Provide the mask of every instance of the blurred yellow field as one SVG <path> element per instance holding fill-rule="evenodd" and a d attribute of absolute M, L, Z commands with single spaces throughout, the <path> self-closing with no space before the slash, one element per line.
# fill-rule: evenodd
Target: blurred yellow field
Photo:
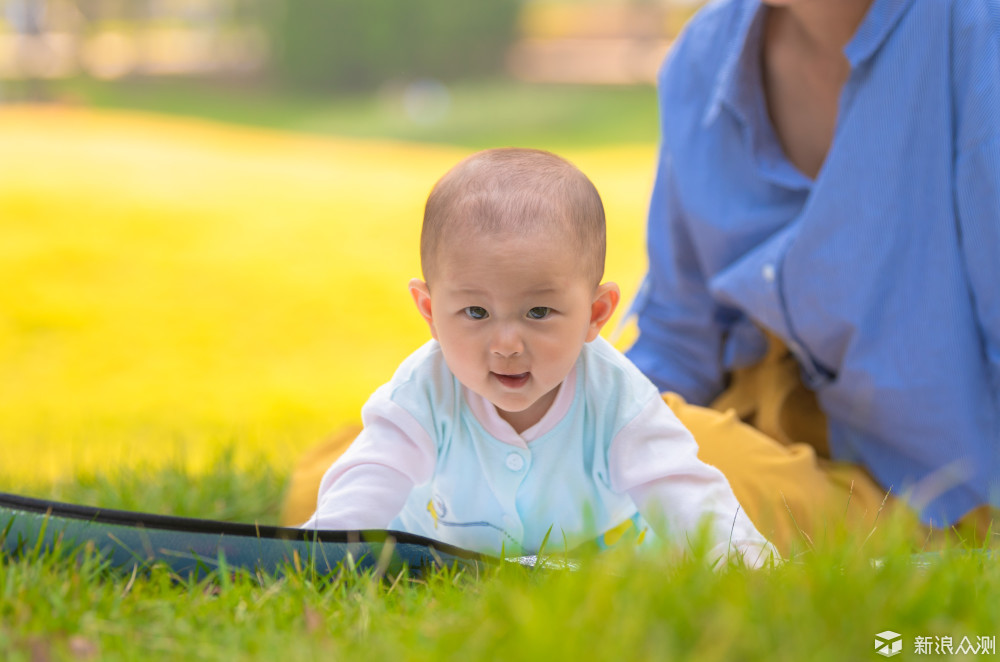
<path fill-rule="evenodd" d="M 435 180 L 467 151 L 451 147 L 325 138 L 131 113 L 55 108 L 0 109 L 0 471 L 7 490 L 93 471 L 182 458 L 196 469 L 223 446 L 244 449 L 243 458 L 262 458 L 285 467 L 305 448 L 344 423 L 354 421 L 368 394 L 389 377 L 399 361 L 429 336 L 405 291 L 408 279 L 419 274 L 418 239 L 423 200 Z M 591 176 L 604 197 L 609 217 L 608 277 L 620 283 L 627 301 L 644 273 L 644 218 L 653 172 L 653 145 L 633 145 L 564 154 Z"/>

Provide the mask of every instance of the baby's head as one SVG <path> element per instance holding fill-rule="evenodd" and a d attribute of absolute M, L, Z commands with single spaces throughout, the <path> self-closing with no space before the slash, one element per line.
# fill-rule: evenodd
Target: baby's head
<path fill-rule="evenodd" d="M 532 149 L 507 148 L 482 151 L 463 160 L 442 177 L 433 188 L 426 203 L 421 238 L 421 263 L 425 280 L 431 282 L 442 249 L 459 247 L 471 236 L 536 236 L 554 241 L 559 250 L 571 251 L 596 286 L 603 275 L 606 245 L 605 215 L 601 198 L 591 181 L 571 163 L 551 153 Z"/>
<path fill-rule="evenodd" d="M 421 241 L 421 262 L 425 280 L 413 279 L 410 292 L 438 342 L 448 366 L 463 385 L 494 403 L 500 415 L 519 432 L 537 422 L 553 402 L 559 386 L 572 369 L 584 344 L 594 339 L 614 311 L 620 295 L 615 283 L 600 283 L 604 268 L 606 236 L 603 204 L 592 182 L 572 164 L 548 152 L 523 149 L 498 149 L 477 153 L 459 163 L 435 184 L 426 204 Z"/>

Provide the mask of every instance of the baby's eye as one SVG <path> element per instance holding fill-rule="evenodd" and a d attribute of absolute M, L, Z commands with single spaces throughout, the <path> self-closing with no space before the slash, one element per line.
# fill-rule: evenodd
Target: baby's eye
<path fill-rule="evenodd" d="M 464 311 L 467 317 L 474 320 L 479 320 L 486 319 L 489 315 L 485 308 L 478 306 L 465 307 Z"/>
<path fill-rule="evenodd" d="M 546 318 L 550 314 L 551 310 L 549 307 L 543 307 L 534 307 L 529 310 L 527 314 L 530 319 L 540 320 Z"/>

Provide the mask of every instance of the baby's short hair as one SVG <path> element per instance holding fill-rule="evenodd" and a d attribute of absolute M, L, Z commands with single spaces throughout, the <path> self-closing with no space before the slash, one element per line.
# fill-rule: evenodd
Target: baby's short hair
<path fill-rule="evenodd" d="M 581 264 L 597 285 L 603 276 L 606 248 L 605 213 L 601 199 L 594 185 L 580 170 L 564 159 L 546 151 L 520 148 L 501 148 L 478 152 L 459 162 L 436 183 L 426 202 L 421 237 L 421 262 L 425 281 L 431 277 L 442 240 L 447 237 L 459 239 L 466 233 L 511 233 L 524 234 L 541 229 L 563 231 L 570 242 L 570 246 L 581 258 Z"/>

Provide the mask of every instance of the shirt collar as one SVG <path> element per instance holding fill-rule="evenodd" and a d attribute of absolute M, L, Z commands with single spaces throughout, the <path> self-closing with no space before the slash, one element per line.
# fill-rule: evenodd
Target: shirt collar
<path fill-rule="evenodd" d="M 907 9 L 912 4 L 913 0 L 874 0 L 861 24 L 850 41 L 845 47 L 844 52 L 853 69 L 872 57 L 886 40 Z"/>
<path fill-rule="evenodd" d="M 712 123 L 718 116 L 723 105 L 738 115 L 745 124 L 748 119 L 743 109 L 750 107 L 752 96 L 747 73 L 752 74 L 755 69 L 759 79 L 759 67 L 757 60 L 760 50 L 760 36 L 765 8 L 755 1 L 743 4 L 735 38 L 726 51 L 720 68 L 716 76 L 715 84 L 710 102 L 703 120 L 704 125 Z"/>
<path fill-rule="evenodd" d="M 543 436 L 554 428 L 567 414 L 574 400 L 577 387 L 577 366 L 575 365 L 560 385 L 556 397 L 549 409 L 535 425 L 518 434 L 510 424 L 501 417 L 492 403 L 484 397 L 462 385 L 462 390 L 465 400 L 474 416 L 488 433 L 500 441 L 516 447 L 528 448 L 528 444 Z"/>
<path fill-rule="evenodd" d="M 725 54 L 722 64 L 716 77 L 714 91 L 702 122 L 707 126 L 716 119 L 723 105 L 727 107 L 745 123 L 751 122 L 750 114 L 754 112 L 761 77 L 759 60 L 764 17 L 767 10 L 758 0 L 753 0 L 743 5 L 736 34 Z M 850 42 L 845 46 L 844 53 L 853 69 L 872 57 L 887 38 L 913 0 L 874 0 Z"/>

